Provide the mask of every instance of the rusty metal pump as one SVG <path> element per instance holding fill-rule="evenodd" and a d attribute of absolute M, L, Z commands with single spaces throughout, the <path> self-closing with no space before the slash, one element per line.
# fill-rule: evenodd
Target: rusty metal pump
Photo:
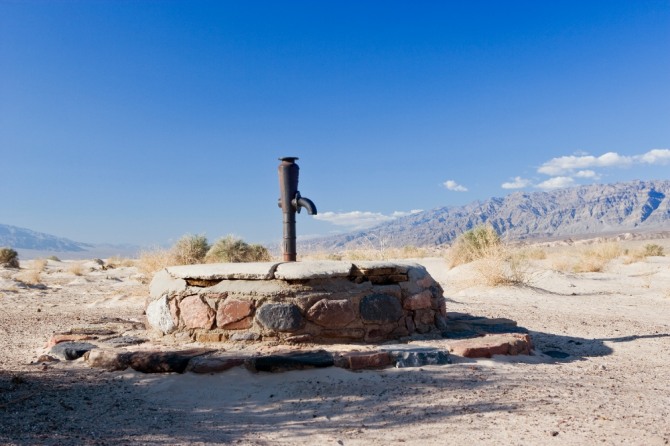
<path fill-rule="evenodd" d="M 295 157 L 283 157 L 278 168 L 280 191 L 280 197 L 277 205 L 282 208 L 283 216 L 283 253 L 284 261 L 296 261 L 296 222 L 295 218 L 296 212 L 300 213 L 301 208 L 306 208 L 309 215 L 317 215 L 316 205 L 309 199 L 301 196 L 298 190 L 299 172 L 299 166 L 294 162 L 299 158 Z"/>

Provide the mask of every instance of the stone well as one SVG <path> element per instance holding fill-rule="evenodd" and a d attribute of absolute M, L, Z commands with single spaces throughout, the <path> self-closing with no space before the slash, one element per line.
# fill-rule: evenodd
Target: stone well
<path fill-rule="evenodd" d="M 169 267 L 157 273 L 151 283 L 146 309 L 148 326 L 164 335 L 203 342 L 236 341 L 313 342 L 319 343 L 376 342 L 408 338 L 416 334 L 439 334 L 446 326 L 446 311 L 442 288 L 428 273 L 424 267 L 415 263 L 374 261 L 349 262 L 343 261 L 321 261 L 317 262 L 207 264 Z"/>

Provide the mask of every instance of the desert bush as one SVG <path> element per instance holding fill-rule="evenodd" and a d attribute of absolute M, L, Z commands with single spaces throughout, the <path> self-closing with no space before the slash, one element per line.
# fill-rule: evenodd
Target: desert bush
<path fill-rule="evenodd" d="M 473 261 L 476 270 L 484 283 L 490 286 L 521 285 L 530 283 L 530 279 L 528 259 L 522 252 L 515 252 L 503 243 L 486 248 L 480 253 L 480 257 Z"/>
<path fill-rule="evenodd" d="M 581 252 L 575 263 L 573 265 L 573 271 L 577 273 L 586 272 L 602 272 L 606 267 L 608 262 L 623 255 L 624 251 L 618 242 L 609 242 L 598 244 L 591 248 Z"/>
<path fill-rule="evenodd" d="M 466 264 L 478 259 L 485 257 L 495 251 L 502 243 L 499 235 L 491 225 L 481 225 L 460 235 L 450 250 L 449 259 L 450 267 Z"/>
<path fill-rule="evenodd" d="M 268 250 L 264 246 L 257 244 L 249 244 L 231 235 L 229 235 L 216 241 L 208 251 L 205 257 L 205 261 L 209 263 L 224 262 L 238 263 L 244 262 L 270 261 L 271 257 Z"/>
<path fill-rule="evenodd" d="M 57 256 L 53 255 L 48 257 L 47 256 L 47 260 L 49 260 L 57 262 L 61 262 L 61 261 Z"/>
<path fill-rule="evenodd" d="M 644 255 L 647 256 L 664 256 L 664 247 L 657 244 L 646 244 L 644 247 Z"/>
<path fill-rule="evenodd" d="M 151 276 L 156 272 L 166 267 L 176 265 L 170 250 L 156 248 L 156 249 L 141 252 L 137 264 L 138 270 L 147 277 Z"/>
<path fill-rule="evenodd" d="M 456 241 L 450 251 L 448 259 L 451 267 L 473 262 L 475 269 L 482 280 L 489 286 L 521 285 L 530 283 L 530 276 L 528 272 L 528 255 L 522 251 L 515 251 L 502 241 L 493 227 L 489 225 L 483 225 L 475 228 L 462 234 Z"/>
<path fill-rule="evenodd" d="M 19 263 L 18 254 L 14 249 L 6 247 L 2 247 L 4 248 L 0 248 L 0 265 L 2 265 L 13 268 L 18 268 L 20 267 Z"/>
<path fill-rule="evenodd" d="M 171 254 L 173 257 L 175 265 L 182 265 L 203 263 L 209 249 L 209 245 L 205 235 L 195 235 L 187 234 L 180 238 L 171 249 Z"/>
<path fill-rule="evenodd" d="M 17 280 L 27 285 L 37 285 L 42 283 L 41 276 L 41 270 L 31 269 L 23 271 L 15 276 L 16 280 Z"/>
<path fill-rule="evenodd" d="M 76 276 L 82 276 L 84 273 L 84 267 L 82 262 L 76 262 L 72 264 L 68 267 L 68 271 L 72 274 Z"/>
<path fill-rule="evenodd" d="M 32 269 L 36 271 L 40 272 L 44 271 L 48 263 L 49 262 L 45 259 L 34 259 L 32 263 Z"/>
<path fill-rule="evenodd" d="M 126 258 L 119 256 L 113 256 L 108 258 L 106 263 L 108 267 L 114 268 L 123 267 L 132 267 L 136 265 L 135 260 L 133 259 Z"/>
<path fill-rule="evenodd" d="M 543 249 L 537 248 L 531 248 L 523 251 L 522 254 L 525 257 L 529 259 L 536 260 L 545 260 L 547 257 L 547 253 Z"/>

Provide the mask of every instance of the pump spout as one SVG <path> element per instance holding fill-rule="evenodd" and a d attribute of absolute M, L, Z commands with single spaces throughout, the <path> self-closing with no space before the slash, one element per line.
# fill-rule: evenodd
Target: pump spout
<path fill-rule="evenodd" d="M 299 192 L 297 192 L 296 197 L 292 200 L 292 204 L 297 213 L 300 213 L 302 207 L 307 209 L 308 215 L 317 215 L 317 210 L 315 204 L 310 199 L 301 196 Z"/>
<path fill-rule="evenodd" d="M 310 199 L 302 197 L 298 190 L 299 166 L 294 162 L 299 158 L 295 157 L 284 157 L 280 159 L 281 163 L 278 167 L 280 194 L 278 204 L 283 213 L 283 224 L 284 228 L 283 247 L 284 261 L 290 262 L 295 261 L 297 257 L 296 250 L 296 227 L 295 214 L 300 212 L 302 208 L 306 208 L 309 215 L 316 215 L 317 211 L 316 207 Z"/>

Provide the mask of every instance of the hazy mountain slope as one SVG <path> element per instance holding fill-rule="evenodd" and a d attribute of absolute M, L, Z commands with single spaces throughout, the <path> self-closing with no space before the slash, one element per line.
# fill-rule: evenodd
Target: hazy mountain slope
<path fill-rule="evenodd" d="M 27 249 L 44 251 L 65 252 L 80 252 L 90 249 L 92 245 L 73 241 L 68 239 L 34 231 L 27 229 L 8 225 L 0 224 L 0 246 L 10 247 L 16 249 Z"/>
<path fill-rule="evenodd" d="M 310 241 L 302 244 L 303 249 L 324 250 L 377 246 L 382 242 L 388 246 L 402 246 L 406 245 L 425 246 L 437 245 L 450 242 L 463 232 L 487 221 L 506 237 L 513 240 L 533 238 L 592 235 L 616 231 L 655 230 L 670 230 L 670 180 L 659 180 L 606 184 L 596 184 L 552 191 L 531 193 L 517 192 L 502 198 L 495 198 L 458 207 L 444 207 L 404 217 L 368 230 Z"/>

